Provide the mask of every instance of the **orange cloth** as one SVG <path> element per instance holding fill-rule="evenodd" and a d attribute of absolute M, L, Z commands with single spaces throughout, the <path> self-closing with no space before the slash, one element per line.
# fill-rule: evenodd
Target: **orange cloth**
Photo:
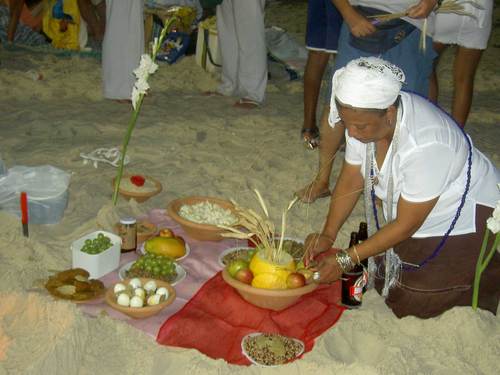
<path fill-rule="evenodd" d="M 202 286 L 193 298 L 178 312 L 166 321 L 159 330 L 157 338 L 158 343 L 165 345 L 196 349 L 212 358 L 217 359 L 221 358 L 232 364 L 249 365 L 250 363 L 241 352 L 241 340 L 247 333 L 258 332 L 277 333 L 302 340 L 305 345 L 305 352 L 311 351 L 315 338 L 321 334 L 336 323 L 345 309 L 337 304 L 340 299 L 340 281 L 330 285 L 322 285 L 311 293 L 302 297 L 297 303 L 282 311 L 278 312 L 256 307 L 243 300 L 237 292 L 222 279 L 221 271 Z"/>

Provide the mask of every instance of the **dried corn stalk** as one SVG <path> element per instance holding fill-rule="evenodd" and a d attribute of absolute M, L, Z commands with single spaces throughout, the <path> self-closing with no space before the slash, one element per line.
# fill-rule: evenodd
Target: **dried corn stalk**
<path fill-rule="evenodd" d="M 297 198 L 293 199 L 284 210 L 282 214 L 280 240 L 276 244 L 276 232 L 274 224 L 269 220 L 269 212 L 265 203 L 259 191 L 254 189 L 258 202 L 265 216 L 260 215 L 251 209 L 242 207 L 232 199 L 231 201 L 234 206 L 234 213 L 238 219 L 237 223 L 231 226 L 218 226 L 228 231 L 221 234 L 223 237 L 243 239 L 248 239 L 263 250 L 263 254 L 266 260 L 275 263 L 281 260 L 285 252 L 283 249 L 283 240 L 285 235 L 287 214 L 297 200 Z"/>

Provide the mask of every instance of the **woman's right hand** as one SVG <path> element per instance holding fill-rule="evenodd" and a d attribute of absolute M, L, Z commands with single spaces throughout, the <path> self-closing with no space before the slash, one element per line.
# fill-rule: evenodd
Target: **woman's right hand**
<path fill-rule="evenodd" d="M 364 37 L 369 35 L 373 33 L 377 30 L 375 26 L 366 18 L 354 10 L 345 18 L 345 21 L 348 25 L 351 33 L 356 37 Z"/>
<path fill-rule="evenodd" d="M 305 248 L 304 261 L 304 265 L 308 266 L 313 259 L 319 254 L 328 250 L 330 250 L 335 240 L 329 236 L 319 233 L 310 233 L 306 238 L 304 244 Z"/>

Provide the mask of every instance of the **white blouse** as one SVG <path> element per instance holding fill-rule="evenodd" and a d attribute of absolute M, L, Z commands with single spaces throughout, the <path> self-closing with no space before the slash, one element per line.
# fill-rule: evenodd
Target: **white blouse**
<path fill-rule="evenodd" d="M 387 192 L 389 176 L 392 172 L 394 185 L 393 200 L 393 218 L 397 218 L 397 202 L 400 196 L 409 202 L 423 202 L 439 197 L 438 202 L 413 237 L 419 238 L 444 235 L 450 226 L 460 204 L 466 186 L 469 150 L 467 141 L 462 132 L 449 116 L 433 104 L 418 95 L 401 92 L 402 117 L 399 132 L 399 144 L 392 165 L 388 165 L 393 148 L 392 142 L 382 165 L 378 167 L 374 161 L 374 172 L 378 181 L 374 188 L 376 196 L 383 201 L 384 215 L 387 219 Z M 500 171 L 479 151 L 472 146 L 472 164 L 470 189 L 460 216 L 451 235 L 456 235 L 475 232 L 475 208 L 476 204 L 494 207 L 500 195 L 497 185 L 500 181 Z M 346 129 L 346 147 L 345 162 L 354 165 L 360 165 L 360 171 L 364 176 L 367 145 L 349 136 Z"/>

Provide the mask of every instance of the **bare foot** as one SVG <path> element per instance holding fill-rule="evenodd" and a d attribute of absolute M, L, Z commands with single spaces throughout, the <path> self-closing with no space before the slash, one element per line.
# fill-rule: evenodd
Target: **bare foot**
<path fill-rule="evenodd" d="M 330 196 L 331 193 L 328 187 L 328 184 L 323 183 L 317 180 L 314 180 L 303 188 L 294 194 L 304 203 L 312 203 L 318 199 Z"/>

